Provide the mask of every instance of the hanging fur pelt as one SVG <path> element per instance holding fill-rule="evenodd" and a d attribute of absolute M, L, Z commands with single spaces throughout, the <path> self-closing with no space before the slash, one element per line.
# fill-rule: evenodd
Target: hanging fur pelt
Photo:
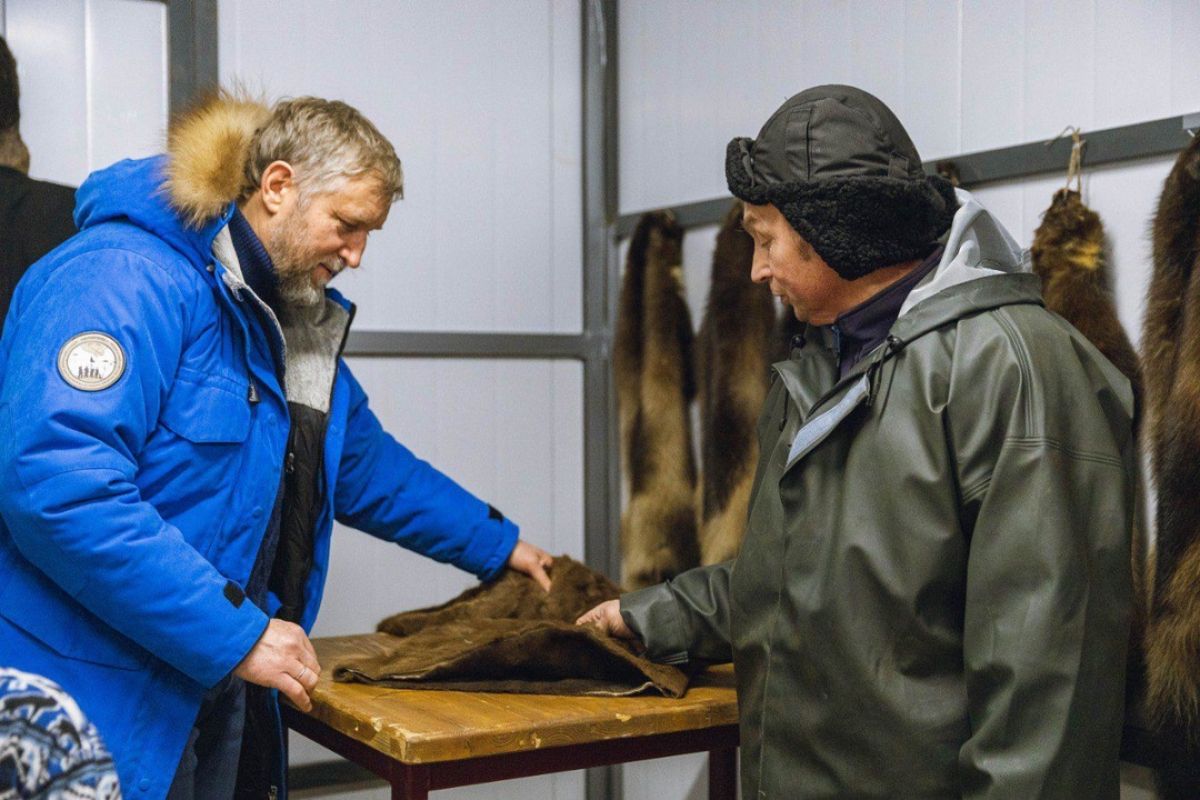
<path fill-rule="evenodd" d="M 713 258 L 710 288 L 704 318 L 698 337 L 696 368 L 700 386 L 702 480 L 699 495 L 701 564 L 719 563 L 736 556 L 743 538 L 758 451 L 754 430 L 765 398 L 775 325 L 775 303 L 768 288 L 750 280 L 753 241 L 741 226 L 742 204 L 737 201 L 729 211 L 718 234 Z"/>
<path fill-rule="evenodd" d="M 614 365 L 620 424 L 622 464 L 630 499 L 621 520 L 622 583 L 627 590 L 656 584 L 699 564 L 694 499 L 696 468 L 691 442 L 690 403 L 695 394 L 692 354 L 693 336 L 689 312 L 683 294 L 681 257 L 683 230 L 667 211 L 643 215 L 631 238 L 620 296 L 614 351 Z"/>
<path fill-rule="evenodd" d="M 1083 203 L 1079 191 L 1061 189 L 1054 194 L 1052 202 L 1035 234 L 1031 250 L 1034 269 L 1042 279 L 1042 291 L 1046 307 L 1066 319 L 1109 359 L 1131 382 L 1136 399 L 1141 396 L 1141 376 L 1137 354 L 1119 320 L 1115 302 L 1107 284 L 1104 232 L 1099 215 Z"/>
<path fill-rule="evenodd" d="M 1197 734 L 1200 708 L 1200 285 L 1196 273 L 1200 211 L 1200 138 L 1195 139 L 1179 158 L 1166 181 L 1153 223 L 1153 271 L 1148 293 L 1142 345 L 1145 386 L 1145 421 L 1158 500 L 1154 596 L 1147 636 L 1148 707 L 1162 722 Z"/>

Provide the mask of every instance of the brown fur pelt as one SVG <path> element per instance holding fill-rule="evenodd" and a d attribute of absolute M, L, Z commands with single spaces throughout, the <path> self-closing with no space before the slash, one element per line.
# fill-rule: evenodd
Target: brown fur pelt
<path fill-rule="evenodd" d="M 1142 345 L 1145 382 L 1145 425 L 1158 497 L 1154 597 L 1146 640 L 1147 700 L 1150 712 L 1173 729 L 1189 730 L 1195 740 L 1200 709 L 1200 283 L 1196 275 L 1200 213 L 1200 141 L 1197 137 L 1180 156 L 1165 183 L 1153 224 L 1153 272 L 1148 293 Z"/>
<path fill-rule="evenodd" d="M 743 538 L 758 451 L 754 430 L 765 398 L 776 325 L 776 304 L 768 288 L 750 279 L 754 242 L 741 226 L 742 204 L 737 201 L 729 211 L 718 234 L 713 257 L 711 283 L 704 318 L 698 337 L 696 368 L 700 386 L 702 480 L 699 492 L 701 564 L 714 564 L 735 557 Z"/>
<path fill-rule="evenodd" d="M 512 619 L 572 622 L 596 605 L 619 596 L 621 590 L 608 579 L 568 556 L 559 555 L 548 570 L 551 581 L 551 591 L 545 591 L 534 581 L 514 570 L 507 570 L 495 581 L 470 588 L 452 600 L 442 605 L 396 614 L 378 623 L 377 630 L 399 636 L 409 636 L 431 626 L 472 619 Z"/>
<path fill-rule="evenodd" d="M 656 584 L 698 564 L 695 512 L 693 502 L 696 470 L 691 441 L 689 404 L 696 391 L 692 366 L 692 331 L 690 317 L 682 291 L 682 229 L 668 211 L 643 215 L 631 238 L 620 296 L 614 351 L 614 367 L 619 413 L 622 463 L 630 497 L 621 521 L 622 583 L 629 590 Z"/>
<path fill-rule="evenodd" d="M 677 698 L 686 691 L 689 675 L 673 666 L 653 663 L 641 656 L 635 643 L 606 635 L 593 626 L 574 625 L 574 619 L 600 602 L 618 597 L 620 590 L 610 580 L 566 556 L 558 556 L 548 570 L 552 584 L 548 593 L 527 576 L 509 569 L 496 581 L 474 587 L 443 605 L 392 615 L 377 625 L 382 634 L 364 642 L 359 653 L 333 664 L 334 679 L 406 688 L 551 694 L 626 695 L 650 691 Z"/>
<path fill-rule="evenodd" d="M 1141 374 L 1137 354 L 1119 319 L 1106 272 L 1104 231 L 1099 215 L 1083 203 L 1079 192 L 1061 188 L 1055 194 L 1035 234 L 1031 251 L 1034 270 L 1042 279 L 1042 290 L 1046 307 L 1066 319 L 1114 364 L 1132 384 L 1135 398 L 1141 398 Z"/>
<path fill-rule="evenodd" d="M 270 116 L 270 109 L 261 102 L 239 93 L 217 90 L 205 96 L 172 120 L 168 130 L 168 160 L 166 185 L 172 204 L 191 225 L 198 227 L 224 210 L 229 203 L 241 197 L 247 187 L 246 168 L 252 139 L 256 131 Z"/>

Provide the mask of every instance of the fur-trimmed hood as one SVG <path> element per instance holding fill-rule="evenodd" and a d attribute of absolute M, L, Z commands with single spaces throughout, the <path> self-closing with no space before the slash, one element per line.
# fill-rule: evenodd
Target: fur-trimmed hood
<path fill-rule="evenodd" d="M 168 132 L 167 188 L 172 206 L 178 210 L 190 224 L 197 227 L 222 212 L 229 203 L 239 198 L 248 186 L 246 166 L 253 136 L 270 116 L 271 110 L 261 102 L 219 90 L 173 121 Z"/>
<path fill-rule="evenodd" d="M 251 138 L 270 110 L 260 103 L 219 92 L 174 120 L 168 132 L 168 154 L 142 159 L 121 161 L 91 174 L 77 192 L 77 222 L 81 230 L 109 221 L 124 221 L 153 233 L 200 264 L 210 260 L 213 240 L 226 223 L 245 186 L 245 167 Z"/>

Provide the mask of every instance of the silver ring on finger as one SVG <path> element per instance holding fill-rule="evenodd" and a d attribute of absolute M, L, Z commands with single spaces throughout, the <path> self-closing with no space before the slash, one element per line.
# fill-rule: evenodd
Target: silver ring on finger
<path fill-rule="evenodd" d="M 306 665 L 302 665 L 300 672 L 296 676 L 296 680 L 300 681 L 304 678 L 305 674 L 309 671 Z"/>

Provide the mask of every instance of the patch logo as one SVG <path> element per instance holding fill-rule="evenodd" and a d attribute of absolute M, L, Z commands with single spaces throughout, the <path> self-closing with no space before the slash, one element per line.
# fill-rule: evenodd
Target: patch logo
<path fill-rule="evenodd" d="M 124 374 L 126 363 L 124 351 L 113 337 L 99 332 L 87 332 L 73 337 L 63 345 L 58 354 L 57 364 L 60 374 L 69 385 L 84 391 L 100 391 L 112 385 Z"/>

